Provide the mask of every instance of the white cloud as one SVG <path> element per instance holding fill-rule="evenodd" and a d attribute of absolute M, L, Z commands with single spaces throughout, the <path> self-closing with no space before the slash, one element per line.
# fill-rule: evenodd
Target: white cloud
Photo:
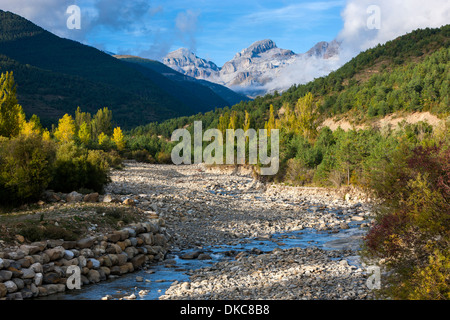
<path fill-rule="evenodd" d="M 357 0 L 348 0 L 345 8 L 342 13 L 342 17 L 344 21 L 344 26 L 338 36 L 338 40 L 342 41 L 345 49 L 349 50 L 349 54 L 355 54 L 398 37 L 419 28 L 436 28 L 450 23 L 450 1 L 446 0 Z M 367 20 L 372 15 L 366 11 L 368 7 L 373 5 L 378 6 L 380 10 L 380 17 L 381 21 L 379 29 L 369 29 L 367 25 Z"/>

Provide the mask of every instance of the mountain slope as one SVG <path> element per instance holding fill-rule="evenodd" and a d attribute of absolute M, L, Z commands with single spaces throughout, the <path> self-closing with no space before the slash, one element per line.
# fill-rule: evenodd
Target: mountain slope
<path fill-rule="evenodd" d="M 18 97 L 27 115 L 37 114 L 47 126 L 65 113 L 73 113 L 78 105 L 85 111 L 94 112 L 98 109 L 106 106 L 113 110 L 114 121 L 126 128 L 154 121 L 159 121 L 173 117 L 193 114 L 217 107 L 223 107 L 230 104 L 213 93 L 210 94 L 211 104 L 208 104 L 208 99 L 182 99 L 171 86 L 159 83 L 161 76 L 149 69 L 146 75 L 130 65 L 94 48 L 70 40 L 59 38 L 21 17 L 9 12 L 0 11 L 0 72 L 13 71 L 18 88 Z"/>

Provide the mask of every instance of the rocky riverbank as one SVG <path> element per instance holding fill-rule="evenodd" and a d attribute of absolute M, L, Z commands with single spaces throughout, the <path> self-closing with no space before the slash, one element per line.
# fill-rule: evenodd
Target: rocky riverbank
<path fill-rule="evenodd" d="M 370 223 L 372 216 L 371 202 L 357 190 L 341 190 L 318 188 L 304 188 L 262 183 L 252 178 L 251 169 L 222 167 L 157 165 L 127 162 L 124 170 L 114 170 L 111 175 L 112 181 L 106 188 L 106 194 L 85 196 L 73 193 L 69 196 L 47 194 L 41 210 L 31 216 L 35 218 L 46 216 L 45 224 L 64 226 L 59 217 L 67 216 L 73 222 L 85 221 L 90 236 L 77 241 L 51 240 L 6 247 L 0 249 L 0 298 L 15 299 L 42 296 L 66 290 L 67 267 L 71 265 L 81 266 L 82 284 L 94 283 L 144 267 L 149 263 L 164 260 L 164 264 L 177 268 L 174 254 L 182 252 L 180 259 L 212 261 L 215 249 L 225 247 L 237 248 L 250 242 L 270 243 L 270 251 L 254 248 L 225 252 L 227 259 L 196 270 L 187 271 L 191 279 L 187 282 L 175 281 L 165 293 L 161 292 L 160 299 L 368 299 L 374 296 L 365 283 L 368 277 L 363 267 L 354 263 L 358 242 Z M 287 246 L 283 243 L 287 233 L 317 230 L 326 235 L 336 235 L 355 230 L 350 236 L 330 241 L 329 245 L 337 250 L 326 250 L 314 247 L 314 242 L 306 248 Z M 108 216 L 116 218 L 112 222 L 123 227 L 121 231 L 106 232 L 102 226 Z M 99 207 L 86 209 L 80 204 L 86 201 L 100 201 Z M 52 216 L 45 210 L 60 206 L 62 211 Z M 123 229 L 124 220 L 135 218 L 139 221 Z M 115 210 L 123 210 L 124 205 L 134 211 L 127 216 Z"/>
<path fill-rule="evenodd" d="M 20 300 L 28 298 L 43 297 L 68 290 L 67 280 L 73 275 L 73 271 L 68 271 L 70 267 L 75 266 L 80 269 L 80 286 L 94 284 L 109 279 L 143 268 L 148 264 L 163 260 L 167 250 L 167 238 L 164 231 L 164 221 L 160 219 L 153 219 L 148 222 L 132 224 L 125 228 L 105 234 L 100 234 L 75 241 L 55 240 L 41 241 L 23 245 L 3 248 L 0 254 L 0 299 L 15 300 Z"/>
<path fill-rule="evenodd" d="M 279 185 L 265 185 L 253 179 L 250 171 L 207 167 L 200 165 L 184 166 L 156 165 L 128 163 L 125 171 L 114 171 L 112 178 L 113 182 L 107 187 L 107 191 L 122 198 L 129 197 L 134 199 L 138 208 L 152 211 L 165 220 L 172 252 L 193 248 L 196 254 L 185 259 L 208 259 L 208 253 L 202 250 L 206 246 L 237 245 L 251 239 L 274 241 L 279 247 L 271 252 L 249 251 L 229 261 L 224 261 L 209 267 L 193 271 L 190 282 L 176 283 L 159 299 L 357 299 L 366 299 L 372 296 L 365 283 L 368 277 L 364 269 L 349 264 L 345 258 L 355 256 L 354 245 L 361 236 L 341 242 L 340 248 L 345 250 L 328 251 L 315 248 L 307 249 L 298 248 L 284 249 L 280 240 L 273 238 L 274 234 L 311 229 L 320 230 L 331 234 L 346 230 L 354 223 L 358 223 L 357 229 L 367 230 L 372 215 L 371 206 L 364 195 L 357 192 L 315 188 L 302 188 Z"/>

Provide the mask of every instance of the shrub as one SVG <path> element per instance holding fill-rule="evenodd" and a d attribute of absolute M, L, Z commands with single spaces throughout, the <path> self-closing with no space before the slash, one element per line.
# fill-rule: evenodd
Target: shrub
<path fill-rule="evenodd" d="M 367 256 L 384 258 L 387 266 L 392 272 L 385 292 L 395 299 L 450 299 L 450 272 L 448 267 L 450 259 L 448 250 L 450 242 L 450 151 L 448 143 L 441 142 L 433 145 L 425 146 L 420 145 L 410 149 L 406 146 L 401 147 L 392 155 L 391 162 L 384 167 L 384 173 L 377 170 L 378 176 L 374 177 L 372 185 L 377 195 L 386 201 L 378 213 L 375 225 L 371 229 L 365 239 Z"/>
<path fill-rule="evenodd" d="M 52 178 L 55 159 L 55 147 L 54 143 L 44 140 L 38 135 L 32 134 L 30 135 L 21 135 L 15 138 L 8 140 L 2 140 L 0 143 L 0 152 L 1 156 L 0 161 L 0 199 L 2 204 L 17 204 L 37 200 L 43 191 L 47 188 Z"/>
<path fill-rule="evenodd" d="M 70 192 L 82 188 L 91 189 L 97 192 L 102 192 L 104 185 L 109 182 L 109 167 L 107 159 L 104 152 L 99 150 L 87 150 L 81 147 L 76 146 L 73 142 L 69 142 L 60 146 L 56 154 L 55 169 L 55 174 L 51 183 L 51 189 L 63 192 Z"/>
<path fill-rule="evenodd" d="M 153 163 L 155 162 L 153 158 L 147 150 L 135 150 L 137 151 L 132 151 L 131 157 L 137 161 L 140 162 L 149 163 Z"/>

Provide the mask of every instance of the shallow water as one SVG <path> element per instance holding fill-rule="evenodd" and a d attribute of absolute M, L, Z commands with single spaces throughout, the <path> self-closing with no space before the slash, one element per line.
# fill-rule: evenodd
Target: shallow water
<path fill-rule="evenodd" d="M 150 266 L 148 270 L 143 270 L 128 274 L 93 285 L 84 286 L 81 290 L 74 290 L 37 299 L 66 300 L 98 300 L 107 295 L 117 299 L 134 293 L 138 300 L 158 300 L 171 285 L 175 281 L 182 282 L 189 281 L 188 270 L 193 270 L 209 266 L 219 261 L 234 259 L 228 256 L 231 251 L 235 254 L 244 251 L 248 252 L 258 250 L 265 252 L 269 252 L 276 248 L 286 249 L 297 247 L 303 248 L 312 247 L 317 247 L 325 250 L 358 249 L 362 237 L 365 233 L 364 229 L 359 228 L 360 224 L 367 221 L 349 223 L 350 229 L 341 230 L 337 233 L 332 233 L 328 231 L 318 231 L 310 229 L 279 234 L 275 234 L 269 239 L 264 238 L 246 239 L 235 245 L 223 245 L 212 247 L 204 247 L 200 250 L 190 250 L 194 251 L 201 251 L 211 256 L 212 260 L 200 260 L 196 259 L 188 260 L 181 259 L 180 256 L 191 251 L 174 251 L 169 253 L 166 261 Z M 349 264 L 359 266 L 359 256 L 354 256 L 346 257 Z M 139 296 L 140 290 L 148 290 L 145 295 Z M 143 277 L 143 282 L 137 282 L 135 277 Z"/>

